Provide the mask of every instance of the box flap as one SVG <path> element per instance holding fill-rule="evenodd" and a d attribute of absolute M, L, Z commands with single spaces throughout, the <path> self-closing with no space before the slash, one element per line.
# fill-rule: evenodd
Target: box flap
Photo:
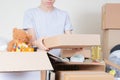
<path fill-rule="evenodd" d="M 0 52 L 0 72 L 15 71 L 31 71 L 46 70 L 51 70 L 53 69 L 48 57 L 45 51 L 42 51 L 38 52 Z"/>
<path fill-rule="evenodd" d="M 96 34 L 73 34 L 69 35 L 63 34 L 64 35 L 59 35 L 51 37 L 45 38 L 44 41 L 45 46 L 49 48 L 74 48 L 87 47 L 92 46 L 101 45 L 100 40 L 100 35 Z"/>

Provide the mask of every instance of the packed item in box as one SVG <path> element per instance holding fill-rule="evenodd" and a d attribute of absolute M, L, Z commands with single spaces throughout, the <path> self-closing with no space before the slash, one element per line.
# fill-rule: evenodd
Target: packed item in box
<path fill-rule="evenodd" d="M 116 45 L 111 49 L 110 54 L 108 60 L 109 58 L 109 61 L 113 62 L 115 64 L 120 65 L 120 44 L 119 44 L 117 45 Z M 108 72 L 113 75 L 116 77 L 114 78 L 120 78 L 120 68 L 118 68 L 108 65 L 107 68 L 107 72 Z"/>
<path fill-rule="evenodd" d="M 13 33 L 13 38 L 8 44 L 7 51 L 12 52 L 34 52 L 34 48 L 32 47 L 32 43 L 31 42 L 32 36 L 25 31 L 26 30 L 14 28 Z"/>
<path fill-rule="evenodd" d="M 102 55 L 100 46 L 92 46 L 94 47 L 84 48 L 86 47 L 79 49 L 62 49 L 61 53 L 61 57 L 65 59 L 68 58 L 70 62 L 85 62 L 87 59 L 89 62 L 92 61 L 98 62 L 102 60 Z"/>

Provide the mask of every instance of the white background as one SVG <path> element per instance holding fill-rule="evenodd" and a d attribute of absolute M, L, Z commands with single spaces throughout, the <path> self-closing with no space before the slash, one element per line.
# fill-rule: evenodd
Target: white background
<path fill-rule="evenodd" d="M 120 0 L 56 0 L 55 6 L 58 8 L 62 9 L 68 12 L 69 15 L 71 19 L 71 21 L 75 29 L 74 33 L 96 33 L 100 34 L 101 32 L 101 10 L 102 6 L 106 3 L 120 3 Z M 23 16 L 25 11 L 30 8 L 38 7 L 40 3 L 40 0 L 0 0 L 0 37 L 2 37 L 8 40 L 10 40 L 12 36 L 12 31 L 14 27 L 18 27 L 22 26 Z M 13 80 L 27 80 L 21 76 L 21 78 L 17 77 L 18 78 Z M 10 74 L 2 77 L 8 77 L 8 80 L 10 80 L 9 76 L 14 77 Z M 34 75 L 30 77 L 35 77 Z M 28 80 L 30 80 L 29 78 Z"/>

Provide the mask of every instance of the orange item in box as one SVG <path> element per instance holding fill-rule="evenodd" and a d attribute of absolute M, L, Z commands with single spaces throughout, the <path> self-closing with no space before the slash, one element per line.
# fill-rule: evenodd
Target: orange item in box
<path fill-rule="evenodd" d="M 31 48 L 29 47 L 24 50 L 27 52 L 34 52 L 34 48 Z"/>

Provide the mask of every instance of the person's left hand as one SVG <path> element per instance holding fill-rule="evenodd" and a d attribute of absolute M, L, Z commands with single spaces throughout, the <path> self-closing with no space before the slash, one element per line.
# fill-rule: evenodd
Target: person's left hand
<path fill-rule="evenodd" d="M 50 49 L 45 46 L 43 40 L 44 42 L 44 37 L 43 37 L 41 38 L 40 38 L 37 40 L 33 42 L 33 45 L 37 46 L 38 48 L 42 50 L 49 51 L 49 50 Z"/>

